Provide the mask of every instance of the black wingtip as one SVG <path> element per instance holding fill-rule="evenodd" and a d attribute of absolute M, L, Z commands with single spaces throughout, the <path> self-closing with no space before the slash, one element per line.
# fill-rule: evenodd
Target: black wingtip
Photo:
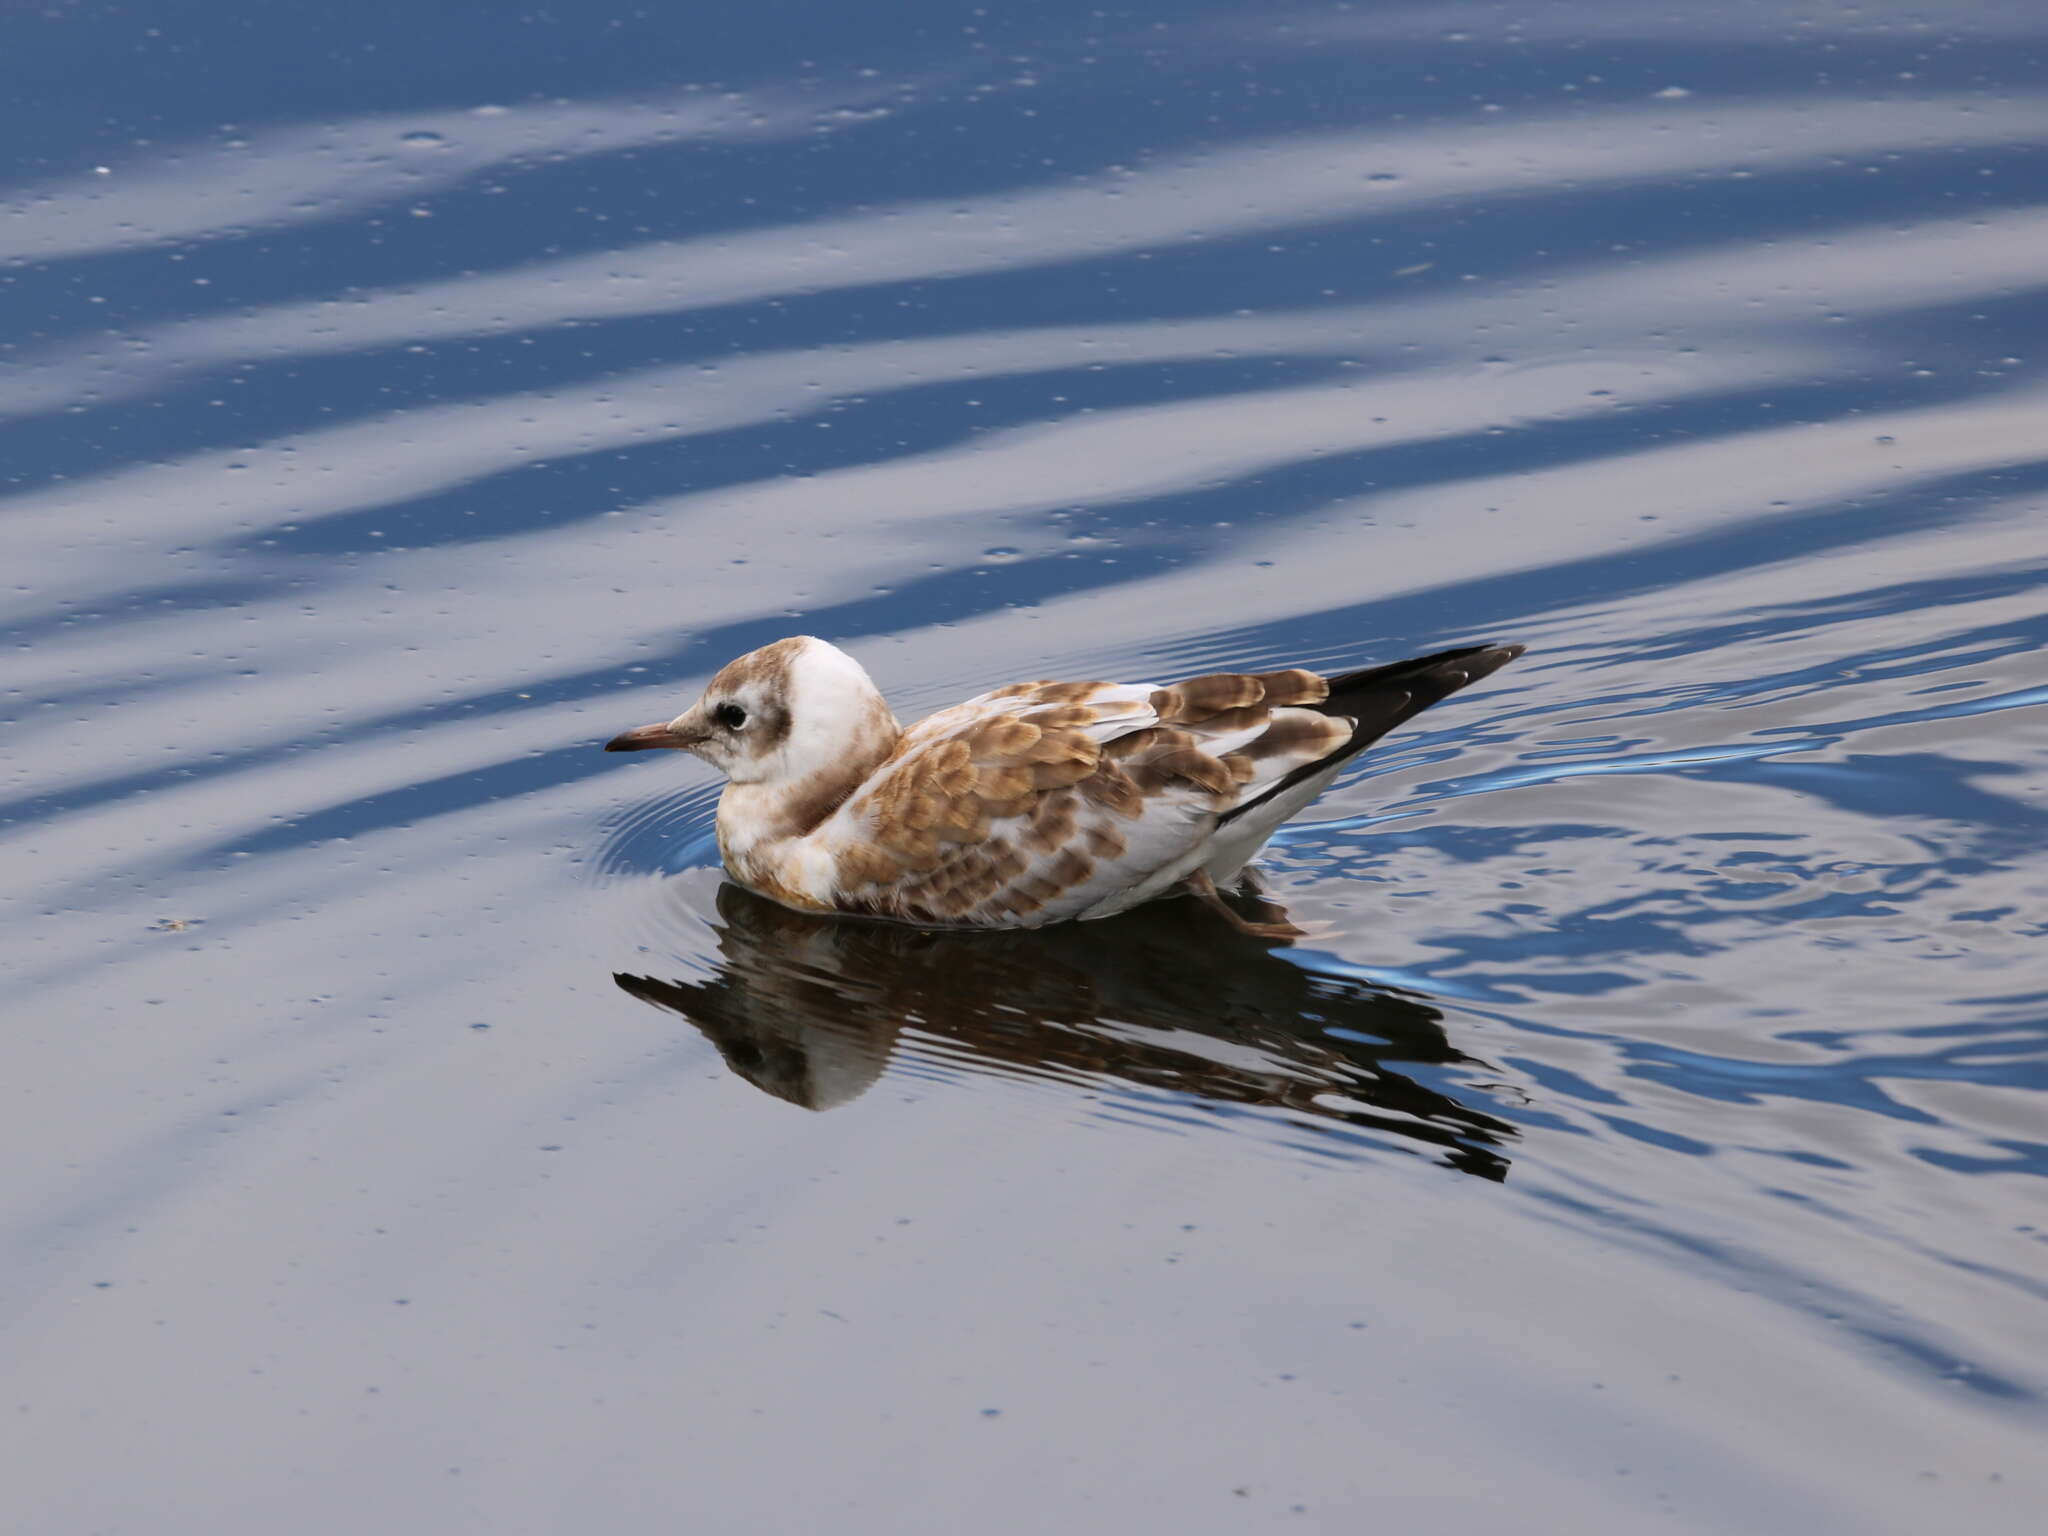
<path fill-rule="evenodd" d="M 1351 711 L 1331 707 L 1340 696 L 1390 687 L 1405 687 L 1427 697 L 1418 710 L 1477 680 L 1482 679 L 1524 655 L 1526 647 L 1520 643 L 1494 642 L 1450 649 L 1330 678 L 1331 703 L 1323 706 L 1329 712 L 1347 713 Z"/>
<path fill-rule="evenodd" d="M 1525 654 L 1526 646 L 1520 643 L 1492 643 L 1475 648 L 1472 654 L 1460 663 L 1457 669 L 1467 674 L 1467 681 L 1476 681 L 1511 663 Z"/>
<path fill-rule="evenodd" d="M 1330 678 L 1328 698 L 1310 707 L 1328 715 L 1349 717 L 1354 726 L 1348 743 L 1322 759 L 1295 769 L 1254 800 L 1226 811 L 1218 821 L 1225 824 L 1301 782 L 1355 755 L 1410 718 L 1473 683 L 1490 675 L 1525 654 L 1525 646 L 1518 643 L 1489 643 L 1451 649 Z"/>

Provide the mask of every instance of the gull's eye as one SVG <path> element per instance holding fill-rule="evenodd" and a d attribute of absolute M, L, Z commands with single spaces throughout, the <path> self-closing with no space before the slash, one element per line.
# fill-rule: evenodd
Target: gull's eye
<path fill-rule="evenodd" d="M 738 730 L 744 726 L 748 718 L 746 710 L 735 703 L 728 702 L 718 705 L 714 711 L 714 717 L 719 724 L 727 729 Z"/>

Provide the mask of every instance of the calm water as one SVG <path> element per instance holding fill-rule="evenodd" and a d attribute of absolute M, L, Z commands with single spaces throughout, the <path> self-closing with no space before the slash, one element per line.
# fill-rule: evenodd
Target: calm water
<path fill-rule="evenodd" d="M 0 1495 L 10 1529 L 51 1533 L 1357 1531 L 1999 1536 L 2036 1530 L 2048 1487 L 2048 676 L 2048 20 L 2034 3 L 1223 7 L 773 3 L 581 13 L 419 1 L 334 8 L 83 4 L 10 19 L 0 222 L 8 1008 L 0 1261 Z M 1266 881 L 1315 936 L 1274 952 L 1169 904 L 1103 924 L 987 939 L 815 922 L 721 887 L 707 770 L 669 754 L 605 758 L 606 736 L 681 707 L 731 654 L 803 630 L 853 649 L 908 716 L 1022 674 L 1162 679 L 1221 666 L 1354 665 L 1483 638 L 1526 641 L 1528 659 L 1415 722 L 1271 848 Z"/>

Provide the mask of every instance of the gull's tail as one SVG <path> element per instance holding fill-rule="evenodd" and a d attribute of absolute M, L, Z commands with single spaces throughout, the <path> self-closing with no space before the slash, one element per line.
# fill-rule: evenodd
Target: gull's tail
<path fill-rule="evenodd" d="M 1276 826 L 1315 796 L 1344 763 L 1417 714 L 1472 683 L 1486 677 L 1523 654 L 1523 645 L 1475 645 L 1400 661 L 1331 678 L 1329 698 L 1309 707 L 1327 715 L 1352 719 L 1352 735 L 1337 750 L 1290 772 L 1255 799 L 1231 809 L 1219 819 L 1219 827 L 1247 817 Z"/>

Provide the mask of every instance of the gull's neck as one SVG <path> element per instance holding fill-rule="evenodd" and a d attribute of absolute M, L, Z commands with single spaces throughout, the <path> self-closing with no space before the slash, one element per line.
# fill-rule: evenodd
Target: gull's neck
<path fill-rule="evenodd" d="M 902 730 L 885 706 L 875 711 L 825 762 L 797 777 L 753 782 L 728 782 L 722 791 L 715 823 L 720 850 L 728 870 L 742 882 L 793 905 L 811 906 L 814 901 L 790 899 L 815 882 L 803 869 L 803 840 L 822 826 L 895 749 Z"/>

